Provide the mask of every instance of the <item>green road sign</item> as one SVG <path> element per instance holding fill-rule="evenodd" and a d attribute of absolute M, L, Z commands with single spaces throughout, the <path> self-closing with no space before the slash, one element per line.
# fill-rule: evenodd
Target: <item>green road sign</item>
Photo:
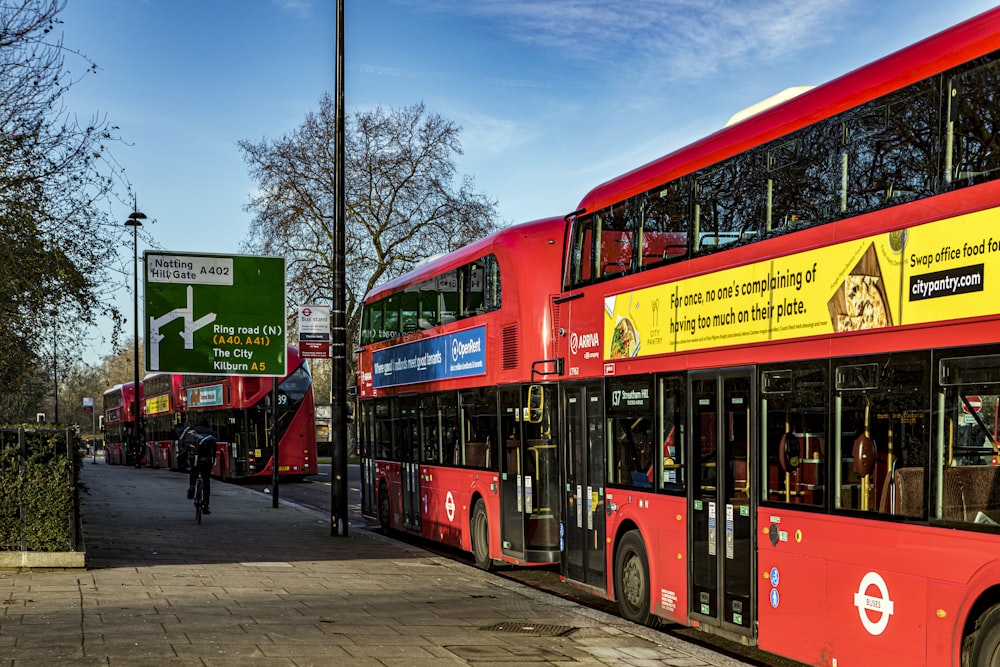
<path fill-rule="evenodd" d="M 145 333 L 145 367 L 148 372 L 231 375 L 282 376 L 286 373 L 285 292 L 285 262 L 283 258 L 272 257 L 145 251 L 144 255 Z"/>

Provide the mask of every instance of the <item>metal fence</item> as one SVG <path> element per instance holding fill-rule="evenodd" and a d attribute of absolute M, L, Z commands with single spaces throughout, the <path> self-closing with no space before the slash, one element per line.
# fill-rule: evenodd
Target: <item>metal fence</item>
<path fill-rule="evenodd" d="M 79 514 L 78 477 L 80 456 L 77 442 L 72 430 L 29 429 L 23 428 L 0 428 L 0 551 L 43 552 L 79 550 Z"/>

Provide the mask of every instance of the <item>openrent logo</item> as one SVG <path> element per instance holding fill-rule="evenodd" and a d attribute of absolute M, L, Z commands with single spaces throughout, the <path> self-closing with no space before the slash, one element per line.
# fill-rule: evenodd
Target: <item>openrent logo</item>
<path fill-rule="evenodd" d="M 452 341 L 452 361 L 458 361 L 468 354 L 479 354 L 482 350 L 481 346 L 482 342 L 480 338 L 471 339 L 467 342 L 463 342 L 457 339 Z"/>

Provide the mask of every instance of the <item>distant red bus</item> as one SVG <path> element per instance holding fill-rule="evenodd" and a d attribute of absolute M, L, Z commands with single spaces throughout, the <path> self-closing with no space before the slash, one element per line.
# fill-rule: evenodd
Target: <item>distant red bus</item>
<path fill-rule="evenodd" d="M 135 428 L 135 382 L 130 382 L 110 388 L 103 395 L 105 456 L 107 465 L 134 465 L 135 452 L 130 451 L 129 443 Z"/>
<path fill-rule="evenodd" d="M 195 425 L 204 417 L 218 440 L 218 455 L 214 475 L 225 480 L 256 478 L 270 478 L 273 474 L 274 459 L 270 433 L 275 428 L 279 442 L 278 472 L 281 477 L 298 479 L 317 473 L 317 455 L 314 394 L 311 374 L 307 360 L 300 357 L 297 348 L 289 347 L 287 353 L 287 374 L 278 380 L 277 393 L 273 393 L 275 378 L 247 376 L 191 375 L 173 376 L 169 391 L 177 393 L 176 410 L 172 413 L 174 422 Z M 179 455 L 173 440 L 170 458 L 172 468 L 185 469 L 188 461 Z M 167 384 L 154 376 L 153 380 L 165 389 Z M 272 401 L 277 403 L 274 411 Z"/>
<path fill-rule="evenodd" d="M 145 458 L 152 468 L 178 468 L 174 429 L 178 423 L 183 406 L 182 376 L 169 374 L 152 374 L 145 377 L 142 382 L 143 390 L 144 430 L 146 445 Z"/>
<path fill-rule="evenodd" d="M 550 300 L 558 293 L 565 221 L 553 218 L 508 228 L 455 252 L 439 257 L 402 277 L 372 290 L 364 301 L 359 358 L 359 445 L 362 461 L 362 511 L 388 529 L 407 532 L 472 552 L 479 567 L 488 568 L 499 561 L 526 565 L 558 562 L 560 519 L 554 385 L 542 383 L 555 368 L 550 351 L 561 324 L 548 318 Z"/>
<path fill-rule="evenodd" d="M 1000 474 L 997 426 L 1000 403 L 1000 94 L 1000 9 L 994 10 L 757 114 L 590 191 L 570 218 L 564 290 L 548 316 L 568 329 L 549 355 L 566 359 L 560 397 L 565 581 L 618 602 L 624 617 L 649 624 L 658 619 L 694 626 L 812 665 L 999 665 L 1000 661 Z M 598 355 L 571 342 L 598 338 Z"/>

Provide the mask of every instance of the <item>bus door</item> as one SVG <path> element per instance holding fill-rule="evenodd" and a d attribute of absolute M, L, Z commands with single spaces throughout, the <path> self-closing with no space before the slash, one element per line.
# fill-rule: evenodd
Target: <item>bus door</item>
<path fill-rule="evenodd" d="M 270 457 L 268 438 L 271 418 L 270 399 L 270 394 L 268 394 L 263 404 L 247 411 L 247 435 L 245 439 L 245 448 L 239 450 L 236 459 L 235 475 L 253 475 L 262 473 Z"/>
<path fill-rule="evenodd" d="M 366 400 L 358 403 L 358 410 L 360 418 L 357 434 L 360 459 L 361 508 L 363 516 L 377 516 L 374 453 L 374 434 L 375 422 L 373 401 Z"/>
<path fill-rule="evenodd" d="M 522 403 L 520 386 L 505 386 L 500 388 L 498 393 L 500 406 L 500 437 L 501 449 L 499 458 L 500 476 L 500 509 L 501 541 L 503 554 L 522 559 L 524 552 L 525 505 L 526 503 L 522 425 Z"/>
<path fill-rule="evenodd" d="M 604 425 L 604 394 L 601 382 L 564 387 L 564 398 L 567 439 L 565 521 L 564 574 L 568 579 L 594 587 L 603 591 L 607 590 L 606 566 L 605 468 L 606 453 Z"/>
<path fill-rule="evenodd" d="M 690 581 L 690 617 L 703 623 L 744 635 L 751 635 L 755 626 L 756 610 L 753 589 L 755 567 L 753 517 L 755 506 L 751 480 L 754 422 L 751 409 L 754 388 L 752 370 L 740 370 L 727 372 L 693 373 L 689 375 L 689 392 L 692 407 L 690 457 L 692 467 L 689 499 Z"/>
<path fill-rule="evenodd" d="M 399 398 L 399 417 L 396 434 L 399 439 L 401 468 L 402 504 L 402 519 L 404 528 L 420 531 L 421 517 L 419 462 L 421 449 L 419 432 L 420 424 L 418 409 L 419 398 L 415 396 Z"/>
<path fill-rule="evenodd" d="M 500 412 L 500 427 L 502 450 L 500 454 L 501 514 L 501 537 L 503 554 L 526 563 L 554 563 L 559 561 L 559 506 L 561 497 L 558 491 L 559 468 L 557 450 L 558 412 L 554 398 L 556 390 L 554 385 L 533 385 L 517 387 L 504 387 L 499 390 Z"/>

